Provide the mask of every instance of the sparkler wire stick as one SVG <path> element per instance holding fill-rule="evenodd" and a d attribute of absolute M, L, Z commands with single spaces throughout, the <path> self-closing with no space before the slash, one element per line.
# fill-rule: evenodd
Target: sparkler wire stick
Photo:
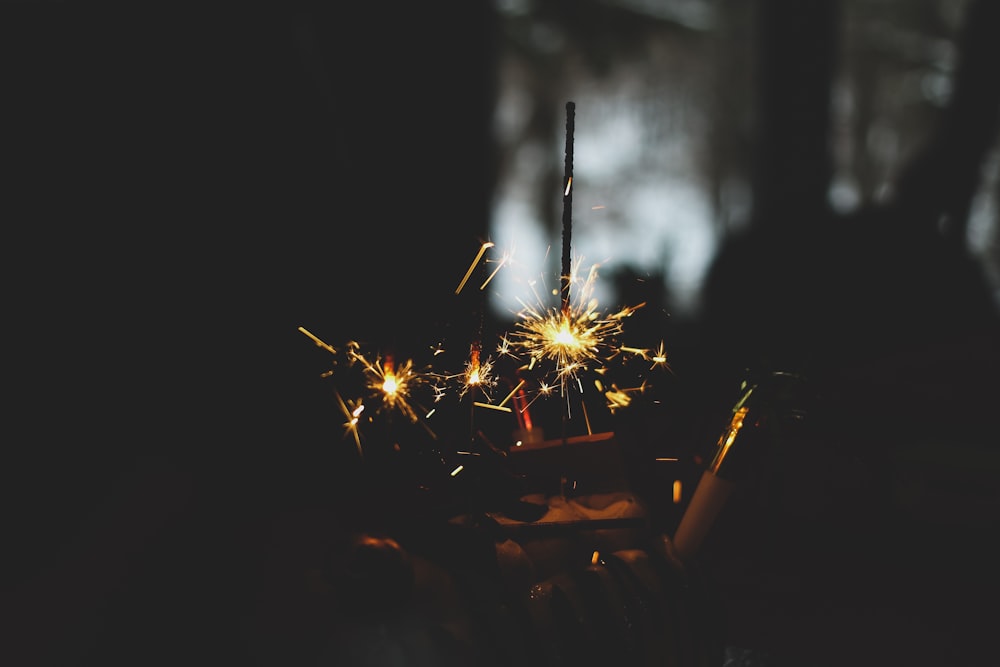
<path fill-rule="evenodd" d="M 562 216 L 562 251 L 561 284 L 562 312 L 567 318 L 571 312 L 570 289 L 572 276 L 571 257 L 572 215 L 573 146 L 575 122 L 575 103 L 569 100 L 566 104 L 566 118 L 563 201 Z M 569 407 L 567 403 L 562 415 L 561 426 L 564 446 L 568 446 L 567 433 L 567 424 Z M 561 475 L 560 494 L 565 497 L 565 488 L 566 474 Z M 565 400 L 570 400 L 566 395 Z"/>
<path fill-rule="evenodd" d="M 570 248 L 572 231 L 572 191 L 573 169 L 573 141 L 575 121 L 575 103 L 569 100 L 566 104 L 566 122 L 563 201 L 562 218 L 562 247 L 561 290 L 563 311 L 568 313 L 570 305 L 571 262 Z"/>

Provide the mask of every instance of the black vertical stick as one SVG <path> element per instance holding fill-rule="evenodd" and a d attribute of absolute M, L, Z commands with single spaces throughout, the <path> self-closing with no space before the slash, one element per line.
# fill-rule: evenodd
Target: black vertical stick
<path fill-rule="evenodd" d="M 571 101 L 566 103 L 566 125 L 562 222 L 562 254 L 561 287 L 562 307 L 564 312 L 568 312 L 570 305 L 571 261 L 570 247 L 572 230 L 572 189 L 573 167 L 573 144 L 575 113 L 575 103 Z"/>
<path fill-rule="evenodd" d="M 562 254 L 561 285 L 562 313 L 568 314 L 570 310 L 571 260 L 572 208 L 573 146 L 575 115 L 575 103 L 570 101 L 566 103 L 566 125 L 563 194 L 562 227 Z M 569 408 L 567 403 L 562 416 L 562 438 L 564 447 L 568 446 L 567 433 L 568 412 Z M 560 480 L 560 494 L 565 497 L 567 478 L 563 473 Z M 563 400 L 569 401 L 568 396 L 564 396 Z"/>

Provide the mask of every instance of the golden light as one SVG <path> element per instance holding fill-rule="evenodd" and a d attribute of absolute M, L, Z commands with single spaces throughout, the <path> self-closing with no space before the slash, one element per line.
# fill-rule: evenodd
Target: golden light
<path fill-rule="evenodd" d="M 416 371 L 411 359 L 397 365 L 392 355 L 370 359 L 362 352 L 359 343 L 352 341 L 347 343 L 345 352 L 347 356 L 349 365 L 359 364 L 363 370 L 365 387 L 371 400 L 376 402 L 376 413 L 397 412 L 403 415 L 412 423 L 420 423 L 432 437 L 437 437 L 426 423 L 426 419 L 420 419 L 417 411 L 429 416 L 430 412 L 417 403 L 414 396 L 414 391 L 429 384 L 430 374 Z M 365 409 L 360 399 L 354 404 L 353 410 Z M 359 410 L 355 416 L 361 415 Z"/>
<path fill-rule="evenodd" d="M 383 392 L 391 397 L 396 397 L 398 386 L 395 377 L 391 369 L 391 364 L 389 364 L 385 374 L 383 383 L 382 384 L 382 388 Z"/>
<path fill-rule="evenodd" d="M 480 384 L 482 379 L 481 375 L 480 354 L 479 347 L 474 345 L 470 352 L 470 357 L 466 367 L 465 380 L 466 386 L 475 386 Z"/>
<path fill-rule="evenodd" d="M 433 374 L 442 384 L 434 388 L 438 395 L 437 401 L 443 396 L 445 390 L 444 386 L 457 380 L 459 397 L 461 398 L 471 391 L 477 391 L 488 400 L 491 400 L 490 393 L 497 381 L 494 371 L 494 361 L 489 357 L 483 357 L 479 343 L 474 343 L 470 348 L 469 356 L 461 373 L 453 374 Z"/>
<path fill-rule="evenodd" d="M 597 264 L 590 268 L 585 279 L 579 279 L 579 261 L 571 272 L 570 281 L 576 288 L 574 299 L 557 307 L 546 308 L 541 302 L 531 305 L 521 302 L 522 309 L 518 312 L 514 330 L 502 339 L 499 352 L 514 357 L 526 355 L 529 370 L 539 365 L 549 365 L 545 372 L 553 377 L 564 395 L 570 381 L 580 382 L 580 374 L 588 371 L 603 372 L 606 363 L 617 357 L 627 354 L 649 360 L 652 353 L 648 349 L 622 346 L 618 339 L 623 332 L 623 321 L 644 304 L 624 308 L 607 315 L 600 312 L 597 299 L 592 297 L 597 277 Z M 630 398 L 617 392 L 608 396 L 610 405 L 621 407 L 628 404 Z"/>

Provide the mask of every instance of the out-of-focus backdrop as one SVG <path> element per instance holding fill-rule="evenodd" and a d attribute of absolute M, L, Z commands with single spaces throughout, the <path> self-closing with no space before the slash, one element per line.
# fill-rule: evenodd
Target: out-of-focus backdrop
<path fill-rule="evenodd" d="M 423 3 L 78 3 L 22 0 L 4 4 L 1 21 L 3 114 L 6 438 L 4 489 L 14 563 L 3 578 L 27 648 L 44 664 L 200 662 L 240 655 L 247 576 L 262 576 L 249 536 L 280 513 L 321 506 L 348 515 L 381 500 L 358 488 L 357 456 L 329 383 L 330 358 L 299 326 L 338 347 L 351 340 L 418 359 L 438 343 L 460 350 L 482 330 L 491 336 L 512 327 L 520 304 L 558 282 L 563 238 L 566 102 L 575 103 L 572 253 L 600 270 L 594 293 L 602 310 L 644 302 L 628 325 L 636 340 L 664 344 L 672 372 L 658 382 L 655 409 L 607 421 L 639 441 L 674 447 L 691 479 L 745 379 L 776 370 L 806 374 L 827 400 L 820 440 L 851 443 L 832 458 L 867 480 L 836 526 L 853 526 L 861 513 L 900 519 L 907 553 L 921 553 L 904 572 L 938 582 L 966 566 L 959 584 L 934 586 L 935 599 L 951 605 L 987 571 L 986 536 L 995 528 L 997 453 L 992 414 L 998 399 L 1000 282 L 998 239 L 1000 6 L 988 0 L 523 1 Z M 485 240 L 511 258 L 482 294 L 454 292 Z M 929 656 L 970 645 L 991 618 L 961 614 L 941 626 Z M 831 466 L 823 479 L 833 506 L 845 499 L 843 467 Z M 723 530 L 715 552 L 723 581 L 732 545 Z M 758 567 L 789 549 L 757 552 Z M 915 535 L 944 535 L 931 551 Z M 860 535 L 886 534 L 866 519 Z"/>

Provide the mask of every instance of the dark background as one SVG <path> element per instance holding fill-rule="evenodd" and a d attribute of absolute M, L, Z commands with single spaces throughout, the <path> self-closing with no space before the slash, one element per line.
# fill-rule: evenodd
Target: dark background
<path fill-rule="evenodd" d="M 339 436 L 339 417 L 318 374 L 317 352 L 296 328 L 399 345 L 465 328 L 476 313 L 450 297 L 474 250 L 486 235 L 495 156 L 490 136 L 498 19 L 485 3 L 432 4 L 204 3 L 196 5 L 22 2 L 3 7 L 4 117 L 7 436 L 4 443 L 8 565 L 4 597 L 29 664 L 201 664 L 247 653 L 243 623 L 263 578 L 283 576 L 261 556 L 275 541 L 301 542 L 318 507 L 340 522 L 353 502 L 388 502 L 352 485 L 350 461 L 328 445 Z M 996 590 L 987 539 L 997 526 L 995 409 L 1000 358 L 996 306 L 982 277 L 957 240 L 984 151 L 995 142 L 999 88 L 989 69 L 997 60 L 998 5 L 973 1 L 956 93 L 932 140 L 906 173 L 894 203 L 839 219 L 825 209 L 827 25 L 836 3 L 763 2 L 762 116 L 756 209 L 749 232 L 727 241 L 708 282 L 703 318 L 673 331 L 676 414 L 653 416 L 648 428 L 710 444 L 745 374 L 781 369 L 807 372 L 828 399 L 819 428 L 831 465 L 815 463 L 810 473 L 825 482 L 856 460 L 861 492 L 850 504 L 835 483 L 817 515 L 795 516 L 793 496 L 771 501 L 766 514 L 734 515 L 705 557 L 760 622 L 734 620 L 733 641 L 805 654 L 844 640 L 836 655 L 907 656 L 911 664 L 960 664 L 985 655 Z M 831 611 L 818 599 L 738 587 L 763 571 L 815 579 L 835 569 L 857 597 Z M 876 607 L 889 631 L 875 650 L 838 632 L 835 624 Z M 758 528 L 782 535 L 767 548 L 737 549 Z M 895 643 L 912 634 L 931 640 L 922 649 Z M 774 617 L 760 614 L 759 599 L 768 599 Z M 797 537 L 809 525 L 810 549 Z"/>

